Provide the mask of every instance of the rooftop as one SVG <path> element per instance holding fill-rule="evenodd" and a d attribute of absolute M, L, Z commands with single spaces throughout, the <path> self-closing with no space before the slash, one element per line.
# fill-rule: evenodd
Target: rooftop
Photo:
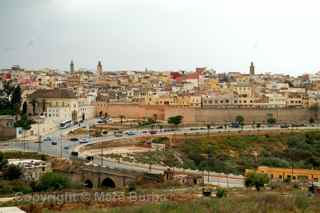
<path fill-rule="evenodd" d="M 72 90 L 68 89 L 41 89 L 37 90 L 27 97 L 31 98 L 29 99 L 38 98 L 66 98 L 70 99 L 72 98 L 76 98 L 76 96 L 74 92 Z"/>

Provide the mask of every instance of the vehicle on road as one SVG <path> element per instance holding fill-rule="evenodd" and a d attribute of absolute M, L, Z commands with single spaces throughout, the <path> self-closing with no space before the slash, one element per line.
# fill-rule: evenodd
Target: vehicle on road
<path fill-rule="evenodd" d="M 51 145 L 57 145 L 57 142 L 53 141 L 52 140 Z"/>
<path fill-rule="evenodd" d="M 78 142 L 80 140 L 77 138 L 70 138 L 69 140 L 73 142 Z"/>
<path fill-rule="evenodd" d="M 102 118 L 99 118 L 96 120 L 96 124 L 105 124 L 106 122 L 106 120 Z"/>
<path fill-rule="evenodd" d="M 217 126 L 216 129 L 223 129 L 223 126 Z"/>
<path fill-rule="evenodd" d="M 289 125 L 287 124 L 282 124 L 281 123 L 280 128 L 289 128 Z"/>
<path fill-rule="evenodd" d="M 290 126 L 295 127 L 304 127 L 306 125 L 304 124 L 293 124 Z"/>
<path fill-rule="evenodd" d="M 110 117 L 109 117 L 105 118 L 105 119 L 107 123 L 111 123 L 112 122 L 112 118 Z"/>
<path fill-rule="evenodd" d="M 152 134 L 157 134 L 157 131 L 155 130 L 150 130 L 149 133 Z"/>
<path fill-rule="evenodd" d="M 143 130 L 142 133 L 143 134 L 147 134 L 149 132 L 147 130 Z"/>
<path fill-rule="evenodd" d="M 238 122 L 234 122 L 230 124 L 230 127 L 233 128 L 240 128 L 240 124 Z"/>
<path fill-rule="evenodd" d="M 60 123 L 60 129 L 63 129 L 68 128 L 72 126 L 72 121 L 71 120 L 67 120 Z"/>
<path fill-rule="evenodd" d="M 64 146 L 64 149 L 67 150 L 69 149 L 69 146 Z"/>
<path fill-rule="evenodd" d="M 47 137 L 45 138 L 44 138 L 42 142 L 48 142 L 52 141 L 52 138 L 51 137 Z"/>
<path fill-rule="evenodd" d="M 94 156 L 87 156 L 86 159 L 88 161 L 93 161 L 94 160 Z"/>
<path fill-rule="evenodd" d="M 115 131 L 114 134 L 115 137 L 122 137 L 123 135 L 122 131 Z"/>
<path fill-rule="evenodd" d="M 129 136 L 133 136 L 137 134 L 136 133 L 132 131 L 129 131 L 125 133 Z"/>
<path fill-rule="evenodd" d="M 83 138 L 79 140 L 80 145 L 81 144 L 85 144 L 90 142 L 89 141 L 87 138 Z"/>
<path fill-rule="evenodd" d="M 189 129 L 192 131 L 196 131 L 200 129 L 198 128 L 193 128 L 195 127 Z"/>

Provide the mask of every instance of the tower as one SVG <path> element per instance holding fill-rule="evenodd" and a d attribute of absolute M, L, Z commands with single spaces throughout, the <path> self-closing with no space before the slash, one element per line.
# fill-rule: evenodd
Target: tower
<path fill-rule="evenodd" d="M 255 75 L 255 67 L 253 63 L 254 62 L 251 62 L 250 69 L 250 75 Z"/>
<path fill-rule="evenodd" d="M 101 61 L 99 61 L 97 67 L 97 75 L 100 76 L 102 75 L 103 69 L 102 71 L 102 66 Z"/>
<path fill-rule="evenodd" d="M 70 67 L 70 72 L 73 73 L 74 71 L 74 64 L 73 60 L 71 60 Z"/>

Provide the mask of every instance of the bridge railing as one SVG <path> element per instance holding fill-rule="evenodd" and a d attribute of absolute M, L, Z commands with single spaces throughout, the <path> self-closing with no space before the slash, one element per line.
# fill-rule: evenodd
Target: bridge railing
<path fill-rule="evenodd" d="M 113 165 L 115 167 L 121 167 L 134 170 L 147 172 L 149 173 L 162 174 L 167 170 L 169 169 L 174 172 L 177 173 L 195 175 L 199 175 L 204 177 L 205 182 L 214 184 L 215 183 L 221 185 L 232 185 L 243 186 L 244 182 L 244 176 L 240 175 L 229 174 L 221 173 L 196 170 L 187 169 L 172 167 L 168 167 L 157 165 L 144 164 L 140 163 L 132 162 L 117 160 L 110 158 L 104 158 L 105 163 L 107 161 Z"/>

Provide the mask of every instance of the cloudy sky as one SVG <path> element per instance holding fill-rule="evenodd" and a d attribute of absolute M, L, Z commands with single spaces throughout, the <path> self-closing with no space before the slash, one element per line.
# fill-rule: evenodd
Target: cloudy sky
<path fill-rule="evenodd" d="M 215 69 L 220 72 L 227 72 L 234 71 L 247 72 L 250 61 L 254 61 L 258 72 L 266 72 L 299 74 L 309 72 L 315 72 L 320 70 L 320 30 L 319 25 L 320 15 L 319 11 L 320 2 L 316 0 L 214 0 L 0 0 L 0 69 L 16 64 L 29 68 L 55 67 L 61 69 L 68 69 L 69 60 L 74 59 L 77 68 L 81 67 L 85 68 L 94 69 L 98 60 L 102 60 L 105 70 L 132 69 L 142 69 L 146 68 L 159 70 L 184 69 L 189 70 L 200 65 Z"/>

